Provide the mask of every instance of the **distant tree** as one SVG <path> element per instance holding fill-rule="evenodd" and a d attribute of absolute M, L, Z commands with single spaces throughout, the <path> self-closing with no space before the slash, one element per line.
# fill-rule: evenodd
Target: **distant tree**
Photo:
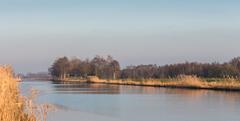
<path fill-rule="evenodd" d="M 73 59 L 69 61 L 70 67 L 70 73 L 69 71 L 70 76 L 72 76 L 77 77 L 81 75 L 80 73 L 81 69 L 80 64 L 81 66 L 82 61 L 81 60 L 77 58 L 73 58 Z"/>
<path fill-rule="evenodd" d="M 73 58 L 69 60 L 67 57 L 60 58 L 55 61 L 49 70 L 52 76 L 57 77 L 61 79 L 63 79 L 67 77 L 81 77 L 85 78 L 90 75 L 94 75 L 100 77 L 100 78 L 111 79 L 115 79 L 120 77 L 120 65 L 118 61 L 113 59 L 113 57 L 109 56 L 106 59 L 102 57 L 98 56 L 96 56 L 91 60 L 87 59 L 85 60 L 81 60 L 77 58 Z"/>
<path fill-rule="evenodd" d="M 94 67 L 94 74 L 97 76 L 101 76 L 101 72 L 102 73 L 105 62 L 105 60 L 101 57 L 97 55 L 97 56 L 92 59 L 91 62 L 91 63 Z"/>
<path fill-rule="evenodd" d="M 61 79 L 65 79 L 70 70 L 70 65 L 69 61 L 67 57 L 64 57 L 57 59 L 49 70 L 52 75 Z"/>
<path fill-rule="evenodd" d="M 106 58 L 100 56 L 96 56 L 92 59 L 81 60 L 77 58 L 73 58 L 69 60 L 67 57 L 63 57 L 56 60 L 53 64 L 49 70 L 52 76 L 57 77 L 63 79 L 69 76 L 72 77 L 83 77 L 85 78 L 90 75 L 98 76 L 99 78 L 110 79 L 115 79 L 120 78 L 127 79 L 125 78 L 136 79 L 162 78 L 176 77 L 180 75 L 194 75 L 202 77 L 210 77 L 208 78 L 216 77 L 220 77 L 220 78 L 228 76 L 236 77 L 240 77 L 240 57 L 235 58 L 228 62 L 224 63 L 216 63 L 218 62 L 210 63 L 206 63 L 188 62 L 159 66 L 151 64 L 147 65 L 128 66 L 121 70 L 119 62 L 111 56 L 107 56 Z"/>
<path fill-rule="evenodd" d="M 238 70 L 239 74 L 240 72 L 240 57 L 235 57 L 237 58 L 233 58 L 229 63 Z"/>
<path fill-rule="evenodd" d="M 79 67 L 80 68 L 80 72 L 82 77 L 86 77 L 90 75 L 93 75 L 94 73 L 94 67 L 87 58 L 86 60 L 81 63 Z"/>
<path fill-rule="evenodd" d="M 113 60 L 110 62 L 110 66 L 113 80 L 114 79 L 119 78 L 120 74 L 120 65 L 118 61 L 117 60 Z"/>

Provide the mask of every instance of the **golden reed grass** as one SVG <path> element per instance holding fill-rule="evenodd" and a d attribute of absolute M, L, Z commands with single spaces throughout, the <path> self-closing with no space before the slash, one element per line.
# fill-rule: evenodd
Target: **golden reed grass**
<path fill-rule="evenodd" d="M 36 91 L 32 91 L 31 95 L 28 97 L 24 97 L 20 95 L 19 88 L 18 78 L 13 77 L 13 71 L 11 67 L 9 66 L 0 66 L 0 121 L 46 121 L 47 110 L 51 107 L 50 106 L 45 104 L 41 105 L 37 105 L 34 103 L 34 99 L 36 95 Z"/>
<path fill-rule="evenodd" d="M 213 81 L 209 82 L 203 79 L 196 76 L 188 75 L 181 75 L 175 78 L 164 79 L 164 81 L 160 79 L 151 79 L 139 81 L 134 81 L 129 79 L 127 80 L 104 80 L 94 76 L 90 77 L 89 77 L 87 81 L 93 83 L 99 83 L 116 84 L 129 85 L 148 86 L 168 87 L 179 88 L 185 88 L 204 89 L 223 90 L 229 90 L 236 91 L 240 91 L 240 81 L 237 79 L 233 78 L 229 78 L 229 77 L 221 79 L 223 81 Z"/>

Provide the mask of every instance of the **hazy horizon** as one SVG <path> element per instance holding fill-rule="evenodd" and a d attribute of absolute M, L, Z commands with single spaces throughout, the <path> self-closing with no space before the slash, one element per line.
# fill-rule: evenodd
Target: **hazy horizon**
<path fill-rule="evenodd" d="M 1 57 L 0 64 L 11 64 L 17 72 L 22 72 L 22 73 L 47 71 L 48 68 L 57 57 L 67 56 L 70 57 L 91 58 L 97 55 L 105 56 L 111 55 L 120 62 L 121 66 L 143 64 L 156 64 L 161 65 L 188 61 L 207 62 L 215 62 L 213 61 L 223 62 L 228 61 L 234 57 L 240 56 L 238 44 L 240 46 L 240 18 L 239 14 L 240 10 L 240 1 L 234 0 L 203 0 L 199 1 L 185 0 L 123 0 L 119 1 L 103 0 L 102 1 L 94 0 L 82 1 L 84 0 L 50 0 L 52 1 L 43 0 L 39 1 L 35 0 L 14 0 L 10 1 L 0 1 L 0 53 Z"/>

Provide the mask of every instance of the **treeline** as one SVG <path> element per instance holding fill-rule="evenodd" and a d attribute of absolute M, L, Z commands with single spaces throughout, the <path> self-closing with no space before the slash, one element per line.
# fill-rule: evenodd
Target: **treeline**
<path fill-rule="evenodd" d="M 240 77 L 240 57 L 235 58 L 228 62 L 224 63 L 216 63 L 218 62 L 210 63 L 205 63 L 189 62 L 159 66 L 151 64 L 147 65 L 129 66 L 121 70 L 118 60 L 114 60 L 110 55 L 106 58 L 101 57 L 97 56 L 91 60 L 85 59 L 87 60 L 82 60 L 75 58 L 70 60 L 66 57 L 61 58 L 57 59 L 49 70 L 53 76 L 61 78 L 70 77 L 78 77 L 97 76 L 101 78 L 108 79 L 114 79 L 118 78 L 127 79 L 140 79 L 159 78 L 163 78 L 176 77 L 179 75 L 195 75 L 200 77 L 213 78 L 221 78 L 230 76 L 231 77 Z"/>
<path fill-rule="evenodd" d="M 143 65 L 133 66 L 129 66 L 121 71 L 121 78 L 129 78 L 138 79 L 157 78 L 163 78 L 176 77 L 180 75 L 195 75 L 200 77 L 213 78 L 233 77 L 240 77 L 240 57 L 236 58 L 235 58 L 228 62 L 221 64 L 216 62 L 214 63 L 207 63 L 187 62 L 183 63 L 166 65 L 162 66 L 152 65 Z"/>
<path fill-rule="evenodd" d="M 68 77 L 80 77 L 85 78 L 88 76 L 97 76 L 101 78 L 108 79 L 113 79 L 120 78 L 120 66 L 118 61 L 113 59 L 110 55 L 106 58 L 100 57 L 101 56 L 97 56 L 90 60 L 88 59 L 82 60 L 78 58 L 68 59 L 70 58 L 64 57 L 60 58 L 55 61 L 49 70 L 49 71 L 53 77 L 58 77 L 56 78 L 64 79 Z"/>

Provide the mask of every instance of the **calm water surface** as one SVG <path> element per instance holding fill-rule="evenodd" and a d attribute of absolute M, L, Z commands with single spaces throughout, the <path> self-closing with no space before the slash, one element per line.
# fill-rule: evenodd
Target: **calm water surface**
<path fill-rule="evenodd" d="M 174 89 L 150 87 L 130 86 L 109 85 L 101 84 L 90 84 L 68 83 L 54 83 L 50 81 L 25 81 L 21 83 L 21 93 L 25 94 L 32 88 L 39 90 L 39 95 L 37 101 L 43 103 L 49 103 L 53 104 L 58 108 L 56 112 L 51 112 L 48 116 L 48 121 L 240 121 L 240 92 L 232 92 L 214 91 L 200 90 Z"/>

